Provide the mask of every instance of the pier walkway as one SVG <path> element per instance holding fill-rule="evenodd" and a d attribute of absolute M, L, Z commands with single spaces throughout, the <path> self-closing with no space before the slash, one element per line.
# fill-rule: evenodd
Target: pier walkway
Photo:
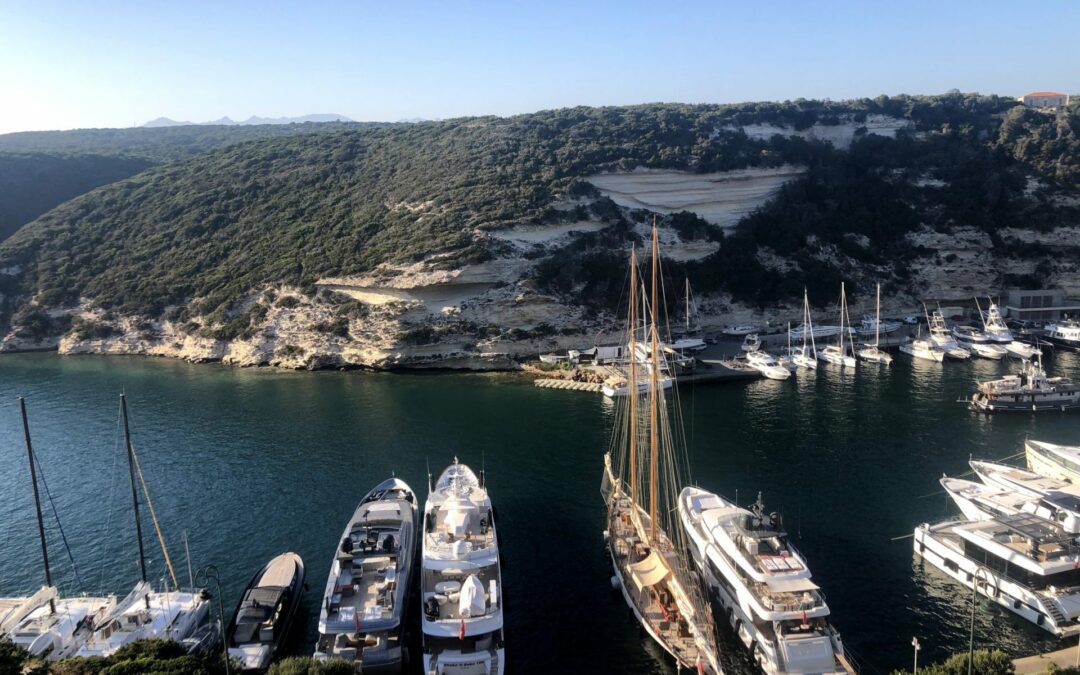
<path fill-rule="evenodd" d="M 1043 654 L 1020 658 L 1013 660 L 1016 675 L 1029 675 L 1045 673 L 1051 664 L 1060 667 L 1075 667 L 1078 661 L 1078 645 L 1071 645 L 1060 650 Z"/>

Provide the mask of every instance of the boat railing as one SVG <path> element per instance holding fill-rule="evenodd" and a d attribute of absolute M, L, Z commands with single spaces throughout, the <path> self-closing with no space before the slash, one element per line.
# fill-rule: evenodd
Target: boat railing
<path fill-rule="evenodd" d="M 765 583 L 754 583 L 753 588 L 755 593 L 761 600 L 763 606 L 768 610 L 778 612 L 808 611 L 816 609 L 825 605 L 824 597 L 817 591 L 789 592 L 780 592 L 774 591 Z"/>

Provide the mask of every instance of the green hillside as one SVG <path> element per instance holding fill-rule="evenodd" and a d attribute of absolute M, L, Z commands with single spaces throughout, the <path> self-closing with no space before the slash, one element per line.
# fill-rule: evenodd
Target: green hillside
<path fill-rule="evenodd" d="M 146 171 L 60 205 L 0 245 L 0 283 L 8 318 L 32 297 L 45 307 L 70 305 L 83 298 L 124 313 L 156 317 L 166 306 L 190 304 L 189 313 L 232 312 L 239 300 L 265 284 L 282 282 L 309 287 L 319 276 L 363 273 L 384 262 L 409 262 L 440 252 L 447 267 L 496 255 L 499 247 L 476 233 L 517 224 L 574 221 L 587 212 L 616 226 L 576 239 L 557 255 L 536 260 L 536 281 L 553 292 L 581 294 L 582 301 L 610 298 L 612 270 L 621 263 L 611 244 L 632 236 L 628 221 L 649 216 L 617 208 L 579 178 L 598 172 L 648 167 L 704 172 L 795 163 L 809 170 L 726 236 L 687 213 L 662 220 L 687 236 L 723 240 L 719 253 L 683 267 L 701 291 L 727 289 L 740 299 L 760 303 L 800 295 L 804 283 L 823 300 L 845 272 L 815 253 L 832 246 L 862 264 L 879 266 L 887 282 L 903 285 L 912 249 L 903 235 L 924 224 L 945 231 L 956 225 L 973 225 L 993 235 L 1003 227 L 1047 227 L 1076 218 L 1076 210 L 1054 197 L 1080 187 L 1078 112 L 1058 116 L 1023 110 L 1012 99 L 952 94 L 938 97 L 885 97 L 848 102 L 803 101 L 722 106 L 650 105 L 621 108 L 572 108 L 507 118 L 478 118 L 290 135 L 228 146 Z M 797 130 L 866 119 L 868 113 L 911 119 L 915 128 L 892 139 L 862 134 L 849 151 L 796 137 L 751 138 L 736 127 L 749 124 L 784 125 Z M 799 270 L 783 274 L 762 265 L 755 254 L 761 246 L 798 261 Z M 578 207 L 561 211 L 553 206 L 572 196 L 588 198 Z M 1028 190 L 1028 176 L 1040 177 L 1042 189 Z M 929 177 L 939 182 L 928 188 L 919 181 Z"/>

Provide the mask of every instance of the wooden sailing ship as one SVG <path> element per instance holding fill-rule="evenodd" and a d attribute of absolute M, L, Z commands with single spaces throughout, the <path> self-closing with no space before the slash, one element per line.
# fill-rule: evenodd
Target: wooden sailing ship
<path fill-rule="evenodd" d="M 691 572 L 686 537 L 673 514 L 687 457 L 678 425 L 672 423 L 672 414 L 678 417 L 677 405 L 669 409 L 666 390 L 660 385 L 662 351 L 658 327 L 659 254 L 655 224 L 651 244 L 651 300 L 639 310 L 646 319 L 639 327 L 637 252 L 631 251 L 628 329 L 628 344 L 632 354 L 640 340 L 648 343 L 651 362 L 646 369 L 648 387 L 644 393 L 633 392 L 621 399 L 610 449 L 605 455 L 602 491 L 607 508 L 605 537 L 614 572 L 613 582 L 648 635 L 676 660 L 678 667 L 695 669 L 699 673 L 720 673 L 714 622 L 700 578 Z M 639 363 L 630 358 L 629 381 L 637 382 Z"/>

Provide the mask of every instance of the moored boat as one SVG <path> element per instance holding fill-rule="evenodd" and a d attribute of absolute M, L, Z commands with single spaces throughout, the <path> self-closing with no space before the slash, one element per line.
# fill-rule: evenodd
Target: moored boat
<path fill-rule="evenodd" d="M 1078 495 L 1055 491 L 1037 497 L 1022 491 L 994 484 L 988 484 L 956 478 L 942 477 L 941 484 L 967 520 L 985 520 L 1001 516 L 1013 516 L 1020 513 L 1029 513 L 1057 523 L 1070 533 L 1080 534 L 1080 499 Z"/>
<path fill-rule="evenodd" d="M 243 595 L 232 616 L 226 635 L 229 657 L 239 662 L 242 671 L 266 671 L 287 640 L 304 591 L 305 567 L 299 555 L 289 552 L 275 557 L 255 574 L 244 591 Z"/>
<path fill-rule="evenodd" d="M 503 625 L 504 603 L 500 559 L 492 504 L 486 488 L 483 470 L 479 476 L 456 459 L 433 484 L 429 481 L 429 494 L 424 507 L 420 580 L 422 611 L 423 673 L 437 675 L 500 675 L 505 672 L 505 654 Z"/>
<path fill-rule="evenodd" d="M 1070 446 L 1029 439 L 1025 441 L 1025 455 L 1029 468 L 1033 471 L 1044 476 L 1061 480 L 1080 486 L 1080 446 Z"/>
<path fill-rule="evenodd" d="M 678 507 L 680 520 L 689 537 L 692 555 L 699 571 L 706 579 L 718 604 L 723 608 L 736 635 L 760 668 L 767 674 L 854 673 L 845 656 L 839 632 L 829 622 L 830 611 L 819 588 L 813 581 L 806 561 L 791 543 L 777 513 L 766 515 L 760 498 L 750 509 L 741 508 L 717 495 L 698 488 L 687 487 L 680 492 Z"/>
<path fill-rule="evenodd" d="M 968 359 L 972 356 L 970 350 L 961 347 L 947 327 L 944 317 L 939 310 L 935 310 L 932 314 L 927 317 L 929 340 L 935 349 L 943 352 L 943 356 L 954 359 Z"/>
<path fill-rule="evenodd" d="M 998 307 L 992 300 L 984 313 L 979 307 L 980 315 L 983 322 L 983 332 L 989 341 L 1002 345 L 1006 345 L 1014 341 L 1014 336 L 999 312 Z"/>
<path fill-rule="evenodd" d="M 1075 350 L 1080 350 L 1080 322 L 1074 319 L 1065 319 L 1047 325 L 1045 335 L 1041 338 L 1057 347 Z"/>
<path fill-rule="evenodd" d="M 784 380 L 789 378 L 792 374 L 791 370 L 781 365 L 777 359 L 772 355 L 766 352 L 755 350 L 746 353 L 746 363 L 760 372 L 767 378 L 777 380 Z"/>
<path fill-rule="evenodd" d="M 842 282 L 841 286 L 840 307 L 840 328 L 837 334 L 839 338 L 837 344 L 829 345 L 818 351 L 818 359 L 839 366 L 849 368 L 855 368 L 857 364 L 854 354 L 850 331 L 848 326 L 845 284 Z M 848 340 L 845 346 L 845 335 Z"/>
<path fill-rule="evenodd" d="M 1044 476 L 1035 472 L 1003 464 L 995 463 L 983 460 L 970 460 L 969 465 L 984 484 L 1002 487 L 1025 495 L 1032 498 L 1037 498 L 1058 492 L 1080 496 L 1080 487 L 1061 479 Z"/>
<path fill-rule="evenodd" d="M 938 348 L 929 340 L 918 337 L 904 343 L 899 346 L 899 350 L 917 359 L 942 362 L 945 356 L 945 352 Z"/>
<path fill-rule="evenodd" d="M 414 492 L 405 482 L 397 478 L 389 478 L 376 486 L 362 499 L 348 522 L 336 548 L 322 600 L 318 626 L 319 635 L 315 653 L 315 659 L 340 659 L 352 662 L 359 672 L 400 672 L 405 655 L 404 635 L 418 537 L 417 502 Z"/>
<path fill-rule="evenodd" d="M 1058 410 L 1062 411 L 1080 407 L 1080 386 L 1062 377 L 1047 377 L 1039 361 L 1024 361 L 1020 374 L 1012 374 L 1000 379 L 981 382 L 969 402 L 972 408 L 981 412 L 1034 412 Z"/>
<path fill-rule="evenodd" d="M 893 359 L 891 355 L 886 351 L 880 348 L 880 337 L 881 333 L 894 331 L 900 327 L 900 323 L 896 321 L 890 330 L 883 330 L 880 318 L 880 284 L 877 284 L 876 295 L 876 315 L 874 319 L 874 326 L 878 329 L 873 333 L 875 337 L 873 344 L 866 344 L 861 346 L 856 352 L 858 357 L 869 362 L 887 365 L 891 365 Z M 864 326 L 867 320 L 864 317 Z"/>
<path fill-rule="evenodd" d="M 756 327 L 748 324 L 741 324 L 739 325 L 734 325 L 726 327 L 721 331 L 723 335 L 731 337 L 743 337 L 757 331 Z"/>

